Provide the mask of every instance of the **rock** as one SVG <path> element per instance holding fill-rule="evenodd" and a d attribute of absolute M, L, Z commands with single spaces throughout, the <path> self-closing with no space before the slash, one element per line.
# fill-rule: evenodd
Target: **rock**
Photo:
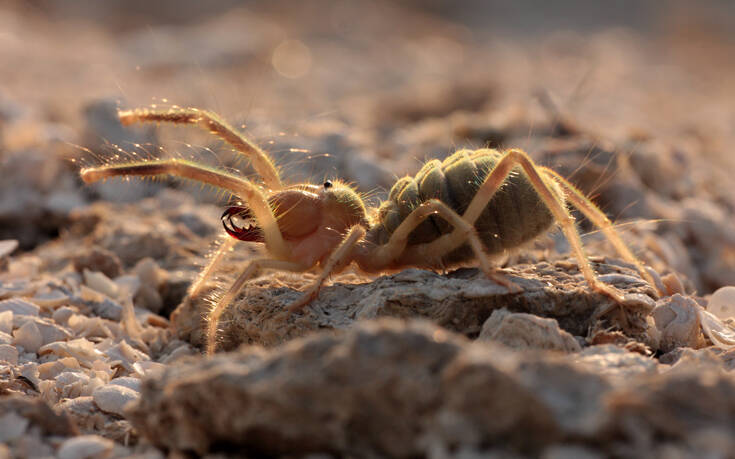
<path fill-rule="evenodd" d="M 707 311 L 721 319 L 735 318 L 735 286 L 727 286 L 719 289 L 712 294 L 707 305 Z"/>
<path fill-rule="evenodd" d="M 322 288 L 318 297 L 299 313 L 289 314 L 285 311 L 289 304 L 302 296 L 300 292 L 281 286 L 288 282 L 294 283 L 295 276 L 273 273 L 253 281 L 245 289 L 245 298 L 234 302 L 223 314 L 220 321 L 220 340 L 222 349 L 233 349 L 242 342 L 272 346 L 320 329 L 345 329 L 358 320 L 387 316 L 396 317 L 424 317 L 439 325 L 468 336 L 476 336 L 492 312 L 503 307 L 510 311 L 527 313 L 556 320 L 561 328 L 572 335 L 585 336 L 596 322 L 595 312 L 608 308 L 613 303 L 609 298 L 591 291 L 577 270 L 576 263 L 563 261 L 555 264 L 518 265 L 505 270 L 506 275 L 522 289 L 522 293 L 514 293 L 488 279 L 477 269 L 462 269 L 443 275 L 419 269 L 408 269 L 397 274 L 380 277 L 369 283 L 337 283 Z M 627 275 L 612 277 L 615 286 L 637 299 L 631 307 L 627 307 L 625 316 L 611 314 L 601 323 L 608 327 L 625 327 L 631 335 L 648 341 L 646 317 L 655 304 L 653 290 L 629 269 L 615 265 L 598 264 L 594 267 L 602 274 L 622 272 Z M 204 337 L 204 311 L 209 309 L 210 302 L 185 301 L 172 316 L 172 321 L 181 339 L 187 339 L 196 345 L 202 345 Z"/>
<path fill-rule="evenodd" d="M 83 273 L 85 284 L 94 291 L 101 293 L 111 299 L 117 299 L 119 291 L 119 287 L 109 278 L 100 272 L 85 270 Z"/>
<path fill-rule="evenodd" d="M 704 339 L 702 335 L 700 317 L 698 311 L 701 307 L 690 298 L 676 294 L 670 297 L 663 298 L 657 302 L 657 306 L 652 313 L 656 326 L 661 333 L 659 349 L 664 352 L 668 352 L 678 347 L 684 346 L 694 348 L 703 347 Z"/>
<path fill-rule="evenodd" d="M 100 409 L 106 412 L 123 416 L 125 406 L 129 403 L 138 399 L 140 395 L 138 392 L 125 386 L 114 384 L 109 384 L 95 389 L 92 395 L 95 403 Z"/>
<path fill-rule="evenodd" d="M 572 335 L 560 329 L 556 319 L 545 319 L 531 314 L 517 313 L 510 313 L 507 309 L 503 309 L 495 310 L 483 325 L 478 340 L 483 341 L 495 341 L 515 349 L 536 349 L 555 350 L 567 353 L 580 351 L 581 347 Z"/>
<path fill-rule="evenodd" d="M 5 416 L 10 413 L 15 413 L 21 417 L 29 421 L 31 426 L 34 426 L 42 430 L 46 435 L 67 436 L 77 435 L 79 432 L 69 416 L 64 411 L 54 412 L 42 399 L 35 397 L 29 397 L 17 395 L 4 395 L 0 400 L 0 417 Z"/>
<path fill-rule="evenodd" d="M 43 337 L 37 325 L 33 321 L 29 321 L 13 332 L 14 344 L 17 345 L 22 346 L 26 352 L 37 352 L 43 344 Z"/>
<path fill-rule="evenodd" d="M 51 320 L 32 316 L 15 316 L 14 319 L 15 325 L 21 327 L 30 322 L 34 323 L 41 335 L 42 339 L 41 345 L 43 345 L 58 341 L 66 341 L 72 337 L 70 331 L 65 328 L 58 325 Z"/>
<path fill-rule="evenodd" d="M 18 351 L 16 347 L 9 344 L 0 344 L 0 362 L 11 365 L 18 365 Z"/>
<path fill-rule="evenodd" d="M 72 261 L 74 268 L 77 272 L 82 273 L 86 270 L 93 272 L 100 272 L 109 278 L 114 278 L 122 274 L 122 265 L 120 260 L 113 252 L 97 246 L 95 246 L 79 254 L 75 255 Z"/>
<path fill-rule="evenodd" d="M 161 375 L 144 380 L 141 401 L 130 408 L 127 417 L 154 445 L 175 451 L 193 451 L 200 455 L 226 445 L 242 452 L 276 455 L 327 452 L 338 455 L 356 455 L 425 456 L 428 438 L 439 448 L 479 447 L 492 443 L 505 445 L 512 450 L 532 454 L 568 435 L 595 437 L 605 425 L 604 394 L 610 386 L 599 376 L 560 359 L 547 361 L 538 356 L 526 356 L 486 343 L 472 343 L 458 335 L 423 321 L 386 320 L 362 322 L 342 334 L 320 333 L 268 351 L 255 347 L 242 348 L 239 352 L 166 368 Z M 201 410 L 207 405 L 218 409 Z"/>
<path fill-rule="evenodd" d="M 136 392 L 140 392 L 141 388 L 141 379 L 133 377 L 117 377 L 119 378 L 112 379 L 109 383 L 109 385 L 117 385 L 125 387 L 130 389 Z"/>
<path fill-rule="evenodd" d="M 15 314 L 20 315 L 26 315 L 37 316 L 39 315 L 40 307 L 34 304 L 24 300 L 17 298 L 13 298 L 1 301 L 0 302 L 0 312 L 11 311 Z"/>
<path fill-rule="evenodd" d="M 95 435 L 84 435 L 68 439 L 62 443 L 57 453 L 59 459 L 102 459 L 108 457 L 112 452 L 114 445 L 114 441 Z"/>
<path fill-rule="evenodd" d="M 13 327 L 13 310 L 6 310 L 1 312 L 0 313 L 0 332 L 7 334 L 12 333 Z"/>

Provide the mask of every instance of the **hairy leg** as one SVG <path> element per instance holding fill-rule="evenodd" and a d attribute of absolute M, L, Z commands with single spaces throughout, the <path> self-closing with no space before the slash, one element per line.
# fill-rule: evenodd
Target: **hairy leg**
<path fill-rule="evenodd" d="M 188 296 L 190 298 L 197 297 L 205 281 L 211 277 L 216 267 L 224 257 L 232 248 L 236 241 L 234 238 L 226 237 L 217 249 L 215 253 L 211 256 L 206 266 L 199 274 L 196 280 L 189 289 Z"/>
<path fill-rule="evenodd" d="M 601 229 L 606 238 L 610 241 L 623 259 L 628 262 L 634 265 L 642 277 L 652 286 L 656 287 L 657 284 L 651 275 L 645 268 L 640 260 L 634 255 L 626 244 L 625 244 L 607 216 L 591 201 L 578 189 L 556 172 L 547 168 L 539 168 L 543 173 L 551 176 L 567 191 L 566 198 L 590 220 L 594 224 Z M 664 293 L 659 291 L 660 296 Z"/>
<path fill-rule="evenodd" d="M 407 243 L 410 233 L 431 215 L 438 215 L 456 228 L 453 233 L 457 239 L 461 239 L 463 243 L 468 241 L 480 264 L 481 270 L 490 278 L 511 290 L 518 290 L 517 286 L 504 276 L 498 273 L 491 265 L 473 225 L 469 223 L 442 201 L 432 199 L 422 204 L 411 212 L 401 223 L 391 235 L 387 243 L 374 249 L 370 252 L 363 252 L 358 257 L 358 265 L 370 271 L 375 271 L 392 265 L 397 261 L 402 265 L 420 265 L 428 259 L 440 259 L 456 247 L 450 249 L 437 251 L 432 248 L 432 243 L 423 244 L 413 247 L 407 247 Z"/>
<path fill-rule="evenodd" d="M 580 236 L 575 226 L 575 221 L 568 211 L 563 203 L 553 190 L 553 186 L 546 182 L 555 179 L 546 175 L 542 176 L 543 170 L 537 166 L 525 152 L 517 149 L 513 149 L 505 152 L 504 156 L 500 159 L 478 190 L 463 216 L 464 220 L 469 224 L 474 224 L 495 193 L 506 179 L 514 167 L 521 166 L 524 172 L 537 193 L 565 234 L 578 261 L 579 268 L 587 282 L 593 290 L 605 294 L 619 303 L 625 303 L 624 295 L 613 287 L 606 284 L 598 279 L 591 266 L 584 251 Z M 456 229 L 452 232 L 428 244 L 430 250 L 445 253 L 462 245 L 467 239 Z"/>
<path fill-rule="evenodd" d="M 288 310 L 292 312 L 298 311 L 317 297 L 320 288 L 328 276 L 344 267 L 351 259 L 351 253 L 356 244 L 363 238 L 366 232 L 365 228 L 359 225 L 352 227 L 338 247 L 332 252 L 327 261 L 323 266 L 318 278 L 308 287 L 300 298 L 289 305 Z"/>
<path fill-rule="evenodd" d="M 266 244 L 270 253 L 279 259 L 288 259 L 289 251 L 277 224 L 276 218 L 264 194 L 259 187 L 247 180 L 229 173 L 202 165 L 191 161 L 179 159 L 164 159 L 118 164 L 84 169 L 79 173 L 86 184 L 117 176 L 152 176 L 167 175 L 189 179 L 207 184 L 230 191 L 248 203 L 263 231 Z"/>
<path fill-rule="evenodd" d="M 303 272 L 310 268 L 297 263 L 286 261 L 270 259 L 258 259 L 250 262 L 243 272 L 217 302 L 213 309 L 208 313 L 207 344 L 206 350 L 208 355 L 213 355 L 216 351 L 217 337 L 217 333 L 219 325 L 219 320 L 222 314 L 240 291 L 246 282 L 256 274 L 260 269 L 272 269 L 284 271 Z"/>
<path fill-rule="evenodd" d="M 257 173 L 261 176 L 266 187 L 273 190 L 278 190 L 283 188 L 279 175 L 274 164 L 265 152 L 214 113 L 194 108 L 173 108 L 164 110 L 142 109 L 126 110 L 117 112 L 122 125 L 127 125 L 137 122 L 167 122 L 177 124 L 195 124 L 209 131 L 233 146 L 236 150 L 250 159 Z"/>

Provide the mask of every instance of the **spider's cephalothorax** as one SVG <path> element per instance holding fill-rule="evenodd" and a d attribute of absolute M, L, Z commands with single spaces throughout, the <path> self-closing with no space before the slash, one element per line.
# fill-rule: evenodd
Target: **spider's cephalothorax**
<path fill-rule="evenodd" d="M 354 262 L 363 270 L 373 272 L 410 266 L 435 268 L 474 258 L 488 277 L 512 290 L 519 288 L 494 270 L 487 256 L 522 246 L 555 224 L 559 225 L 569 242 L 589 287 L 622 303 L 626 300 L 621 293 L 598 279 L 584 253 L 580 237 L 566 206 L 568 201 L 600 228 L 622 257 L 636 267 L 644 279 L 654 285 L 652 277 L 624 243 L 606 216 L 583 194 L 553 170 L 536 165 L 525 152 L 515 149 L 500 151 L 488 149 L 458 151 L 442 162 L 436 160 L 428 162 L 416 176 L 402 178 L 391 189 L 388 200 L 377 209 L 367 209 L 358 193 L 345 184 L 328 181 L 321 185 L 299 184 L 285 187 L 268 155 L 213 113 L 196 109 L 175 109 L 166 110 L 132 110 L 119 113 L 121 122 L 167 122 L 198 125 L 221 137 L 249 159 L 263 182 L 258 184 L 238 175 L 183 159 L 160 159 L 82 169 L 81 176 L 88 183 L 116 176 L 143 176 L 170 175 L 198 181 L 232 192 L 243 204 L 227 208 L 222 217 L 226 232 L 233 236 L 221 245 L 189 292 L 189 297 L 194 297 L 236 240 L 264 243 L 268 256 L 251 261 L 208 314 L 207 351 L 212 354 L 216 348 L 219 317 L 248 280 L 263 268 L 302 272 L 318 266 L 321 273 L 300 299 L 289 307 L 291 311 L 300 309 L 314 299 L 326 277 Z"/>

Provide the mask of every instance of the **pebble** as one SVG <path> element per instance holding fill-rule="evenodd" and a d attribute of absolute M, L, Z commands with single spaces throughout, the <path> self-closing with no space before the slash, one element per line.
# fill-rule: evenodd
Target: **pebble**
<path fill-rule="evenodd" d="M 95 404 L 103 411 L 123 416 L 125 406 L 129 403 L 136 400 L 140 397 L 140 393 L 128 387 L 115 384 L 110 384 L 96 388 L 92 394 Z"/>
<path fill-rule="evenodd" d="M 30 316 L 17 316 L 13 318 L 15 327 L 23 326 L 25 323 L 32 322 L 36 325 L 42 337 L 42 341 L 41 345 L 43 345 L 58 341 L 65 341 L 71 338 L 72 334 L 66 329 L 47 319 Z"/>
<path fill-rule="evenodd" d="M 117 284 L 101 272 L 90 271 L 85 269 L 83 273 L 85 283 L 89 288 L 105 295 L 110 298 L 116 298 L 119 292 L 119 288 Z"/>
<path fill-rule="evenodd" d="M 23 315 L 39 316 L 40 307 L 39 306 L 24 300 L 15 298 L 0 301 L 0 312 L 11 311 L 15 314 Z"/>
<path fill-rule="evenodd" d="M 52 319 L 58 324 L 62 325 L 66 325 L 69 319 L 76 311 L 70 307 L 66 306 L 63 306 L 54 311 L 52 315 Z"/>
<path fill-rule="evenodd" d="M 84 338 L 80 338 L 64 342 L 55 342 L 42 346 L 38 351 L 39 355 L 43 355 L 52 353 L 61 357 L 72 357 L 78 360 L 84 366 L 88 366 L 100 357 L 101 353 L 95 348 L 93 343 Z"/>
<path fill-rule="evenodd" d="M 721 319 L 735 318 L 735 286 L 725 286 L 714 292 L 710 298 L 707 307 L 707 311 Z"/>
<path fill-rule="evenodd" d="M 111 380 L 109 385 L 117 385 L 129 388 L 139 393 L 141 389 L 141 383 L 142 383 L 141 379 L 127 376 L 128 377 L 119 377 Z"/>
<path fill-rule="evenodd" d="M 14 344 L 22 346 L 25 351 L 30 352 L 38 352 L 39 348 L 43 345 L 43 337 L 37 325 L 33 321 L 29 321 L 13 332 L 14 340 Z"/>
<path fill-rule="evenodd" d="M 13 337 L 8 333 L 7 333 L 0 331 L 0 344 L 11 344 L 13 340 Z"/>
<path fill-rule="evenodd" d="M 515 349 L 541 349 L 561 351 L 567 353 L 578 352 L 582 349 L 572 335 L 560 328 L 556 320 L 523 313 L 512 313 L 504 308 L 493 312 L 483 325 L 478 341 L 496 341 Z"/>
<path fill-rule="evenodd" d="M 675 295 L 661 299 L 652 314 L 656 327 L 661 333 L 659 349 L 665 353 L 679 347 L 686 347 L 697 348 L 702 346 L 704 342 L 701 333 L 701 325 L 698 311 L 700 307 L 690 298 L 675 293 Z"/>
<path fill-rule="evenodd" d="M 0 258 L 4 257 L 8 255 L 14 251 L 18 246 L 18 241 L 13 239 L 8 240 L 0 240 Z"/>
<path fill-rule="evenodd" d="M 57 452 L 59 459 L 82 459 L 103 458 L 109 456 L 114 447 L 114 442 L 110 440 L 97 435 L 83 435 L 66 439 Z"/>
<path fill-rule="evenodd" d="M 12 365 L 17 365 L 18 361 L 18 351 L 16 347 L 12 345 L 8 344 L 0 344 L 0 362 L 6 363 Z"/>
<path fill-rule="evenodd" d="M 13 325 L 13 310 L 7 310 L 0 313 L 0 332 L 8 334 L 12 333 Z"/>
<path fill-rule="evenodd" d="M 14 411 L 10 411 L 0 417 L 0 442 L 4 443 L 18 438 L 25 434 L 28 426 L 29 420 L 19 415 Z"/>

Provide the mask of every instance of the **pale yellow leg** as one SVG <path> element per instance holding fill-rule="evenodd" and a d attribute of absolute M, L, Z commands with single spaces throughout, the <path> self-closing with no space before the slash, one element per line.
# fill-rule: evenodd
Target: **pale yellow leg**
<path fill-rule="evenodd" d="M 468 242 L 480 264 L 481 270 L 490 278 L 512 291 L 518 291 L 519 287 L 493 268 L 485 252 L 481 241 L 474 227 L 446 204 L 433 198 L 412 211 L 401 223 L 391 235 L 387 243 L 381 246 L 360 261 L 360 265 L 370 270 L 374 270 L 389 266 L 400 257 L 403 264 L 411 265 L 420 264 L 430 258 L 439 259 L 451 250 L 437 251 L 431 249 L 432 243 L 423 244 L 413 247 L 407 247 L 408 238 L 412 231 L 431 215 L 438 215 L 455 227 L 452 234 L 463 243 Z"/>
<path fill-rule="evenodd" d="M 302 296 L 288 306 L 289 312 L 294 312 L 299 310 L 316 298 L 323 283 L 332 273 L 343 267 L 345 262 L 351 259 L 351 252 L 354 247 L 364 236 L 366 231 L 362 226 L 353 226 L 338 247 L 332 252 L 316 280 L 307 288 Z"/>
<path fill-rule="evenodd" d="M 193 180 L 211 185 L 232 192 L 247 203 L 263 231 L 266 244 L 269 252 L 279 259 L 288 259 L 289 251 L 280 231 L 275 217 L 266 197 L 261 189 L 246 179 L 221 170 L 215 169 L 186 160 L 174 158 L 141 162 L 124 163 L 84 169 L 79 174 L 86 184 L 117 176 L 150 176 L 169 175 Z"/>
<path fill-rule="evenodd" d="M 226 237 L 209 260 L 206 266 L 199 274 L 195 282 L 191 286 L 188 293 L 188 297 L 191 298 L 198 296 L 201 289 L 205 281 L 210 278 L 215 268 L 229 251 L 231 250 L 237 240 L 230 237 Z"/>
<path fill-rule="evenodd" d="M 577 208 L 594 224 L 601 229 L 603 233 L 612 244 L 624 260 L 634 265 L 640 274 L 649 284 L 655 288 L 657 284 L 651 275 L 641 262 L 630 250 L 613 227 L 612 223 L 606 215 L 579 190 L 553 170 L 546 168 L 540 168 L 543 173 L 553 176 L 554 178 L 567 192 L 566 196 L 569 201 Z M 664 292 L 659 291 L 659 295 L 663 295 Z"/>
<path fill-rule="evenodd" d="M 217 333 L 219 325 L 219 320 L 222 314 L 240 291 L 246 282 L 257 273 L 260 269 L 273 269 L 283 271 L 303 272 L 310 268 L 297 263 L 279 260 L 267 259 L 258 259 L 251 262 L 244 271 L 217 302 L 215 306 L 210 312 L 208 316 L 207 343 L 206 351 L 208 355 L 212 355 L 216 352 Z"/>
<path fill-rule="evenodd" d="M 273 162 L 262 149 L 250 141 L 217 115 L 211 112 L 192 108 L 173 108 L 164 110 L 144 109 L 139 109 L 119 111 L 118 115 L 122 124 L 127 125 L 137 122 L 167 122 L 177 124 L 195 124 L 207 130 L 232 145 L 236 150 L 250 159 L 257 173 L 261 176 L 266 187 L 273 190 L 278 190 L 283 188 L 279 175 Z"/>
<path fill-rule="evenodd" d="M 620 291 L 598 280 L 585 254 L 580 236 L 576 229 L 574 219 L 540 174 L 538 168 L 527 154 L 520 150 L 515 149 L 506 151 L 480 187 L 463 216 L 464 220 L 473 226 L 498 189 L 515 166 L 521 166 L 530 182 L 561 228 L 567 238 L 576 257 L 581 271 L 587 282 L 593 290 L 605 294 L 619 303 L 624 303 L 624 297 Z M 460 246 L 465 240 L 457 229 L 451 233 L 440 238 L 428 244 L 430 250 L 440 253 L 446 253 Z M 546 180 L 554 180 L 551 176 Z"/>

